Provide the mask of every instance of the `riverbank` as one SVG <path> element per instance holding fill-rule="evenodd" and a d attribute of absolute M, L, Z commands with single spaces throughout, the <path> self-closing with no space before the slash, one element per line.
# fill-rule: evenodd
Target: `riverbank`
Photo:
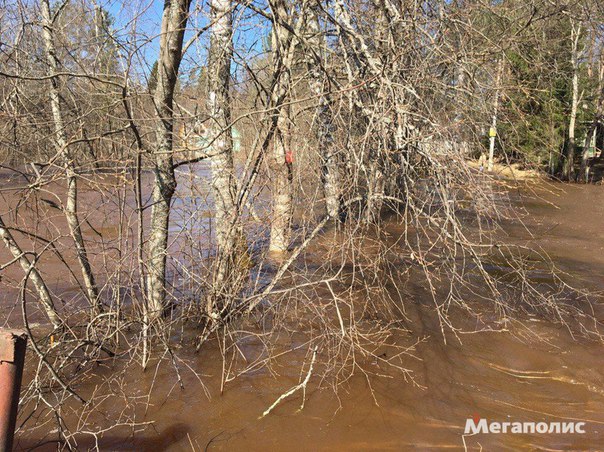
<path fill-rule="evenodd" d="M 545 173 L 534 169 L 527 168 L 523 165 L 516 163 L 510 165 L 498 162 L 494 162 L 492 175 L 504 178 L 519 181 L 524 181 L 537 182 L 546 178 Z M 480 163 L 476 160 L 467 160 L 466 162 L 468 166 L 476 170 L 480 171 Z M 484 171 L 486 175 L 486 170 L 484 170 Z"/>

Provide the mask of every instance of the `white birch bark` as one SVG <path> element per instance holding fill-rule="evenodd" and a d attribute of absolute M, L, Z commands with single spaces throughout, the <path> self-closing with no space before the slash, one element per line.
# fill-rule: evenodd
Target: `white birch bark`
<path fill-rule="evenodd" d="M 379 60 L 373 56 L 363 36 L 355 32 L 351 17 L 345 3 L 341 0 L 334 0 L 334 20 L 338 27 L 339 36 L 343 47 L 346 59 L 352 61 L 347 61 L 349 83 L 355 83 L 350 66 L 354 66 L 358 71 L 363 63 L 371 75 L 388 84 L 388 80 L 383 73 L 383 66 Z M 368 163 L 367 174 L 366 221 L 373 221 L 379 218 L 383 203 L 383 197 L 385 189 L 385 183 L 381 150 L 374 147 L 370 151 L 367 157 Z M 375 121 L 373 112 L 364 105 L 360 99 L 356 99 L 355 106 L 362 115 L 367 127 L 379 127 L 383 129 L 387 126 L 381 123 L 384 117 Z M 381 146 L 381 143 L 375 143 L 375 146 Z"/>
<path fill-rule="evenodd" d="M 211 184 L 214 201 L 217 253 L 211 293 L 206 298 L 206 313 L 215 320 L 221 316 L 221 311 L 226 310 L 238 290 L 238 284 L 241 268 L 236 264 L 246 251 L 239 221 L 239 209 L 237 201 L 237 185 L 234 165 L 230 102 L 230 70 L 233 50 L 232 37 L 232 7 L 231 0 L 212 0 L 210 4 L 211 12 L 211 23 L 210 48 L 208 62 L 208 92 L 206 104 L 210 119 L 207 131 L 211 146 Z"/>
<path fill-rule="evenodd" d="M 564 175 L 565 179 L 570 180 L 574 179 L 575 174 L 574 163 L 576 148 L 576 139 L 575 135 L 576 129 L 576 121 L 579 98 L 578 73 L 579 69 L 578 60 L 578 47 L 581 31 L 581 25 L 571 21 L 571 63 L 573 72 L 572 79 L 572 93 L 571 110 L 569 119 L 568 138 L 568 146 L 566 160 L 564 170 Z"/>
<path fill-rule="evenodd" d="M 270 3 L 274 17 L 272 39 L 273 63 L 273 70 L 277 77 L 276 86 L 272 96 L 273 100 L 276 128 L 274 136 L 271 162 L 272 202 L 272 212 L 269 251 L 279 253 L 287 251 L 290 241 L 293 207 L 292 166 L 286 160 L 287 131 L 289 124 L 288 109 L 283 106 L 290 89 L 292 65 L 295 45 L 294 38 L 283 23 L 287 21 L 288 15 L 285 0 L 276 0 Z M 306 8 L 304 3 L 301 8 Z M 304 17 L 300 16 L 299 21 Z"/>
<path fill-rule="evenodd" d="M 491 124 L 491 128 L 493 132 L 489 134 L 489 150 L 487 168 L 488 172 L 492 172 L 494 167 L 494 154 L 497 130 L 497 125 L 499 105 L 501 86 L 500 88 L 503 72 L 503 57 L 501 57 L 498 62 L 496 79 L 495 82 L 495 92 L 493 104 L 493 114 Z"/>
<path fill-rule="evenodd" d="M 0 237 L 15 260 L 17 260 L 26 274 L 33 283 L 38 295 L 40 303 L 44 311 L 54 327 L 57 328 L 61 327 L 62 322 L 54 306 L 52 298 L 48 289 L 41 275 L 37 269 L 26 256 L 23 251 L 15 240 L 0 216 Z"/>
<path fill-rule="evenodd" d="M 161 316 L 166 304 L 166 269 L 170 211 L 171 202 L 176 186 L 173 164 L 173 131 L 174 123 L 173 100 L 182 54 L 184 32 L 187 23 L 190 0 L 165 0 L 163 12 L 157 75 L 157 86 L 154 92 L 154 100 L 156 111 L 156 147 L 154 151 L 154 173 L 155 177 L 152 198 L 151 220 L 148 249 L 147 298 L 149 319 L 153 320 Z"/>
<path fill-rule="evenodd" d="M 60 78 L 57 74 L 59 65 L 55 45 L 49 0 L 41 0 L 42 26 L 45 54 L 49 70 L 50 81 L 49 88 L 49 93 L 55 136 L 55 146 L 58 153 L 62 156 L 67 180 L 67 198 L 64 211 L 70 232 L 75 245 L 76 254 L 81 270 L 85 288 L 90 305 L 96 310 L 101 310 L 101 305 L 98 295 L 98 290 L 89 260 L 81 229 L 80 221 L 78 215 L 78 194 L 77 177 L 75 169 L 75 164 L 68 145 L 64 127 L 63 116 L 60 103 Z"/>
<path fill-rule="evenodd" d="M 332 129 L 333 120 L 331 111 L 332 105 L 332 100 L 326 89 L 326 79 L 322 69 L 325 65 L 322 49 L 326 46 L 326 37 L 321 35 L 317 12 L 310 7 L 306 27 L 309 36 L 306 41 L 310 44 L 309 55 L 307 63 L 310 76 L 310 89 L 315 96 L 318 104 L 316 108 L 316 132 L 317 142 L 321 159 L 321 176 L 325 200 L 326 212 L 331 218 L 338 219 L 340 214 L 341 196 L 340 176 Z"/>

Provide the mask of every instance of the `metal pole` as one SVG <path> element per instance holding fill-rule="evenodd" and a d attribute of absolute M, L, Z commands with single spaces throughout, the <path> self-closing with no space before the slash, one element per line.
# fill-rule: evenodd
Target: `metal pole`
<path fill-rule="evenodd" d="M 0 329 L 0 452 L 8 452 L 12 451 L 13 440 L 16 421 L 20 390 L 23 371 L 27 339 L 27 335 L 24 331 L 14 330 Z"/>

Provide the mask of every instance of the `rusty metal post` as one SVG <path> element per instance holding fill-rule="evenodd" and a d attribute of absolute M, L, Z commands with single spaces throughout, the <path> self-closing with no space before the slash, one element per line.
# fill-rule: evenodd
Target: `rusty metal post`
<path fill-rule="evenodd" d="M 11 452 L 12 448 L 20 391 L 23 370 L 27 339 L 27 335 L 24 331 L 14 330 L 0 329 L 0 452 Z"/>

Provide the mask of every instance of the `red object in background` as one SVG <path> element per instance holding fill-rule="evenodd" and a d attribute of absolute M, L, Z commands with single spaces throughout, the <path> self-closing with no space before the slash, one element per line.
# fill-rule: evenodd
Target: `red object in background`
<path fill-rule="evenodd" d="M 287 164 L 292 164 L 293 162 L 293 151 L 286 151 L 285 156 L 285 160 Z"/>

